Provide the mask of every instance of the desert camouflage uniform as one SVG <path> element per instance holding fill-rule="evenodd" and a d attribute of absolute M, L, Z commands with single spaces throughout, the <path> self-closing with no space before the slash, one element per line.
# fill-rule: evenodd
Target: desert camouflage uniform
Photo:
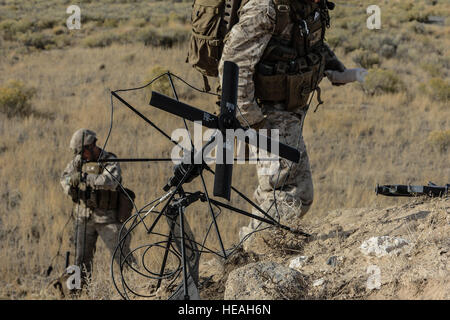
<path fill-rule="evenodd" d="M 90 274 L 98 236 L 100 236 L 111 253 L 113 253 L 118 243 L 118 239 L 122 224 L 117 221 L 117 214 L 116 209 L 104 210 L 97 208 L 88 207 L 84 200 L 78 200 L 74 206 L 73 211 L 76 221 L 76 243 L 75 264 L 82 267 L 83 280 Z M 115 191 L 122 179 L 120 165 L 116 162 L 108 162 L 104 164 L 104 168 L 100 174 L 87 174 L 86 179 L 86 186 L 90 187 L 95 190 L 108 190 Z M 74 159 L 69 162 L 62 174 L 60 181 L 65 193 L 71 195 L 71 186 L 69 182 L 71 174 L 78 172 L 81 161 L 81 155 L 76 155 Z M 103 151 L 100 159 L 116 159 L 114 154 Z M 122 250 L 125 256 L 130 252 L 129 246 L 130 238 L 129 235 Z M 120 253 L 116 253 L 116 260 L 119 264 Z M 127 231 L 125 226 L 121 234 L 123 236 Z M 135 262 L 134 257 L 130 256 L 130 263 Z"/>
<path fill-rule="evenodd" d="M 270 208 L 269 212 L 273 217 L 281 218 L 281 222 L 288 223 L 294 217 L 301 217 L 308 211 L 313 201 L 313 186 L 309 160 L 301 133 L 302 129 L 302 120 L 305 116 L 305 105 L 300 105 L 296 108 L 286 111 L 286 106 L 281 103 L 265 103 L 259 107 L 255 100 L 255 88 L 253 78 L 255 71 L 255 67 L 260 60 L 275 30 L 276 11 L 272 0 L 249 0 L 240 10 L 239 22 L 230 30 L 225 39 L 225 44 L 219 66 L 220 83 L 222 83 L 223 65 L 224 61 L 233 61 L 239 66 L 238 105 L 240 109 L 237 116 L 242 125 L 250 125 L 258 123 L 266 117 L 264 128 L 269 129 L 278 129 L 281 142 L 297 148 L 301 154 L 300 163 L 295 163 L 282 159 L 276 162 L 260 161 L 257 166 L 259 184 L 255 192 L 255 197 L 258 204 L 265 212 Z M 248 227 L 241 228 L 241 238 L 257 226 L 260 222 L 253 219 Z M 292 33 L 293 23 L 290 23 L 282 30 L 281 35 Z M 325 45 L 327 51 L 326 60 L 337 59 L 333 52 Z M 276 217 L 276 212 L 274 204 L 274 189 L 276 194 L 277 206 L 281 217 Z M 260 214 L 254 209 L 253 214 Z M 268 171 L 268 167 L 272 169 Z"/>

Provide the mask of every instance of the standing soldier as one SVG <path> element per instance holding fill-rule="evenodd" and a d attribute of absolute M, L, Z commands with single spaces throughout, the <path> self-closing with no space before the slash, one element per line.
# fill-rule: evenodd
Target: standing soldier
<path fill-rule="evenodd" d="M 242 0 L 238 21 L 226 36 L 219 66 L 220 83 L 222 82 L 223 64 L 225 60 L 235 62 L 239 67 L 238 104 L 240 111 L 238 118 L 243 126 L 249 125 L 255 129 L 279 129 L 279 141 L 299 149 L 301 156 L 299 163 L 293 163 L 284 159 L 274 162 L 258 162 L 257 169 L 259 184 L 255 192 L 255 198 L 260 207 L 274 217 L 289 225 L 293 218 L 299 218 L 306 214 L 313 202 L 313 184 L 308 156 L 301 133 L 304 120 L 313 92 L 317 91 L 317 97 L 320 102 L 320 90 L 318 86 L 325 74 L 333 84 L 338 84 L 335 79 L 340 79 L 339 85 L 355 80 L 348 77 L 347 70 L 324 41 L 325 31 L 330 25 L 329 10 L 334 8 L 334 4 L 326 0 Z M 257 228 L 259 221 L 253 219 L 247 227 L 242 227 L 240 234 L 240 239 Z"/>
<path fill-rule="evenodd" d="M 70 147 L 73 151 L 75 156 L 69 163 L 62 174 L 60 181 L 65 193 L 70 196 L 75 204 L 74 209 L 76 226 L 75 243 L 75 264 L 80 267 L 82 276 L 82 283 L 86 285 L 86 279 L 90 277 L 97 238 L 100 236 L 112 254 L 118 243 L 118 238 L 122 225 L 119 221 L 118 214 L 118 201 L 119 195 L 118 186 L 122 181 L 120 165 L 116 162 L 107 162 L 103 165 L 96 162 L 100 159 L 116 159 L 115 155 L 103 150 L 96 145 L 96 133 L 87 129 L 79 129 L 73 135 L 70 142 Z M 127 238 L 122 250 L 123 255 L 127 256 L 130 251 L 129 246 L 130 237 Z M 134 257 L 130 254 L 128 263 L 135 263 Z M 116 260 L 119 264 L 120 253 L 116 253 Z M 122 236 L 126 233 L 125 227 Z"/>

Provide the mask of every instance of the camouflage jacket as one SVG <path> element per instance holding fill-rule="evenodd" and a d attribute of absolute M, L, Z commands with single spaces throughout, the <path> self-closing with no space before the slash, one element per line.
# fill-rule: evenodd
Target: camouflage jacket
<path fill-rule="evenodd" d="M 121 169 L 119 163 L 115 162 L 108 162 L 104 164 L 103 168 L 99 174 L 88 173 L 86 176 L 86 182 L 80 184 L 80 189 L 84 189 L 89 186 L 93 190 L 108 190 L 115 191 L 122 180 L 121 173 Z M 85 205 L 85 201 L 75 201 L 74 214 L 77 219 L 88 218 L 92 218 L 95 223 L 112 223 L 116 222 L 116 209 L 104 210 L 97 208 L 94 209 Z M 80 170 L 81 162 L 81 156 L 77 155 L 74 159 L 70 161 L 61 175 L 60 182 L 66 194 L 70 196 L 71 192 L 70 176 Z M 113 159 L 117 158 L 114 154 L 103 151 L 101 159 Z"/>
<path fill-rule="evenodd" d="M 253 78 L 255 67 L 262 57 L 265 50 L 275 30 L 276 16 L 276 11 L 272 0 L 250 0 L 240 9 L 239 20 L 225 37 L 224 43 L 224 47 L 219 66 L 219 75 L 220 83 L 222 83 L 223 65 L 224 61 L 231 61 L 236 63 L 239 67 L 238 103 L 241 113 L 238 112 L 237 116 L 240 122 L 244 125 L 248 124 L 251 125 L 260 122 L 264 116 L 254 97 L 255 95 L 255 90 Z M 325 45 L 328 52 L 325 60 L 338 60 L 329 47 Z M 288 34 L 292 32 L 293 24 L 292 22 L 285 27 L 281 34 Z"/>

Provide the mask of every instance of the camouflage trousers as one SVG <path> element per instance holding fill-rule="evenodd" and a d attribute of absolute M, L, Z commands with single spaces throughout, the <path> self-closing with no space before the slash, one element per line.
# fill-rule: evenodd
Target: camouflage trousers
<path fill-rule="evenodd" d="M 313 187 L 312 178 L 308 155 L 306 149 L 301 133 L 302 129 L 302 121 L 306 114 L 284 111 L 282 105 L 274 106 L 263 106 L 263 112 L 266 116 L 266 121 L 263 128 L 268 130 L 275 129 L 279 129 L 279 141 L 300 150 L 300 159 L 299 163 L 294 163 L 285 159 L 281 158 L 275 161 L 258 161 L 257 166 L 258 186 L 254 194 L 256 202 L 260 208 L 281 223 L 289 226 L 293 219 L 302 217 L 306 214 L 313 202 Z M 252 219 L 248 226 L 240 229 L 240 240 L 248 234 L 258 228 L 264 227 L 260 221 L 256 219 Z M 257 210 L 253 208 L 252 213 L 259 216 L 264 216 Z"/>
<path fill-rule="evenodd" d="M 117 223 L 97 223 L 92 219 L 86 218 L 76 219 L 76 241 L 75 264 L 81 268 L 82 281 L 84 284 L 86 280 L 90 275 L 92 271 L 93 260 L 96 249 L 96 243 L 99 235 L 111 253 L 113 254 L 118 243 L 119 234 L 123 238 L 127 231 L 125 227 L 122 229 L 122 233 L 120 233 L 123 224 Z M 125 258 L 130 252 L 130 243 L 131 237 L 128 235 L 122 249 L 122 253 L 124 256 L 120 259 L 120 251 L 116 252 L 115 261 L 119 264 L 121 259 L 123 262 Z M 128 258 L 129 264 L 136 263 L 135 257 L 131 254 Z"/>

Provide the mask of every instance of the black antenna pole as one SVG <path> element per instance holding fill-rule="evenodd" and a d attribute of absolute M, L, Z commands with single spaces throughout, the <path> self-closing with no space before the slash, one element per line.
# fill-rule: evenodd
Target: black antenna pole
<path fill-rule="evenodd" d="M 236 112 L 238 85 L 239 68 L 236 64 L 225 60 L 224 65 L 222 89 L 221 109 L 219 119 L 219 128 L 222 134 L 223 143 L 222 150 L 222 159 L 217 159 L 213 195 L 230 200 L 231 187 L 234 153 L 234 134 L 230 136 L 227 133 L 227 129 L 234 129 L 236 120 L 235 116 Z"/>

